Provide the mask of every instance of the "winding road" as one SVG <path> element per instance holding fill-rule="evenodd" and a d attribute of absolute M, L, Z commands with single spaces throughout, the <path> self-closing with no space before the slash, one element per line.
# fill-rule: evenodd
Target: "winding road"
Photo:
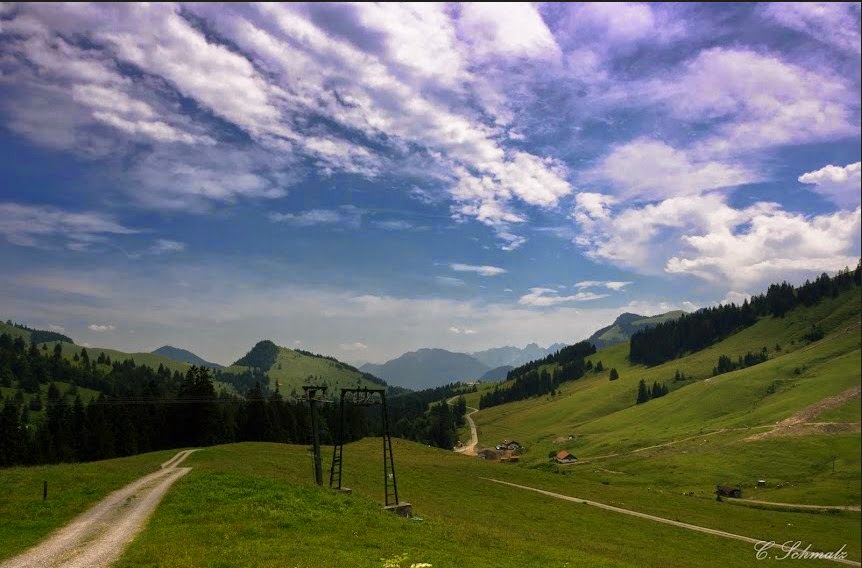
<path fill-rule="evenodd" d="M 110 494 L 93 507 L 53 534 L 46 540 L 25 552 L 0 564 L 0 568 L 49 567 L 79 568 L 90 567 L 105 567 L 117 560 L 124 549 L 142 528 L 171 485 L 192 469 L 187 467 L 176 467 L 195 450 L 183 450 L 162 465 L 159 470 L 145 476 Z"/>
<path fill-rule="evenodd" d="M 476 413 L 479 409 L 467 406 L 469 407 L 466 408 L 472 411 L 467 413 L 466 412 L 465 417 L 470 427 L 471 433 L 471 438 L 469 444 L 454 449 L 455 452 L 462 453 L 466 455 L 473 456 L 477 455 L 475 448 L 478 444 L 478 437 L 476 425 L 471 416 Z M 455 396 L 448 400 L 448 404 L 452 404 L 459 396 Z"/>

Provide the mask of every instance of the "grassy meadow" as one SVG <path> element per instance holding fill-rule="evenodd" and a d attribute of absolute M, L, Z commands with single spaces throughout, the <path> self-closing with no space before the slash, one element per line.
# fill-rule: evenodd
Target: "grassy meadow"
<path fill-rule="evenodd" d="M 170 491 L 141 536 L 130 547 L 118 566 L 247 566 L 262 565 L 309 566 L 383 566 L 383 560 L 406 554 L 405 566 L 421 561 L 437 566 L 751 566 L 754 560 L 752 545 L 560 500 L 486 481 L 483 476 L 529 485 L 744 535 L 774 540 L 803 539 L 826 551 L 847 544 L 852 558 L 859 559 L 859 513 L 778 512 L 650 491 L 644 487 L 607 485 L 593 479 L 491 463 L 403 441 L 394 443 L 400 496 L 413 504 L 418 520 L 401 518 L 380 509 L 383 498 L 380 439 L 367 439 L 345 447 L 345 484 L 354 490 L 350 496 L 314 486 L 306 447 L 256 443 L 237 444 L 210 448 L 192 455 L 185 464 L 195 468 Z M 657 485 L 661 472 L 649 472 Z"/>

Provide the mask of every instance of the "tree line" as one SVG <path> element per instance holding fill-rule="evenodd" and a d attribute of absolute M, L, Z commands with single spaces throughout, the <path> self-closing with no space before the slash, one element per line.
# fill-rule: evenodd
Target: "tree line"
<path fill-rule="evenodd" d="M 310 420 L 307 405 L 301 398 L 284 398 L 277 387 L 272 393 L 262 382 L 256 382 L 240 396 L 216 391 L 210 369 L 192 366 L 185 374 L 135 364 L 134 360 L 112 361 L 91 359 L 85 348 L 77 354 L 78 362 L 66 359 L 59 348 L 47 352 L 19 338 L 0 333 L 0 385 L 15 390 L 0 401 L 0 466 L 22 465 L 99 460 L 164 449 L 246 441 L 265 441 L 302 444 L 310 443 Z M 391 434 L 435 446 L 452 448 L 458 427 L 463 424 L 464 405 L 445 405 L 445 399 L 457 395 L 462 386 L 456 384 L 388 399 Z M 381 406 L 366 408 L 345 405 L 345 442 L 383 433 Z M 341 417 L 337 403 L 320 405 L 322 442 L 331 444 Z M 78 388 L 83 387 L 98 390 L 100 394 L 85 403 Z M 58 383 L 71 384 L 64 393 Z"/>
<path fill-rule="evenodd" d="M 812 306 L 827 298 L 835 298 L 842 292 L 862 285 L 862 262 L 852 272 L 848 267 L 832 277 L 824 273 L 812 282 L 807 280 L 802 286 L 794 287 L 786 282 L 770 285 L 766 293 L 754 296 L 739 305 L 732 303 L 703 309 L 634 333 L 631 338 L 629 358 L 632 362 L 653 366 L 705 348 L 755 323 L 760 316 L 782 317 L 797 306 Z"/>
<path fill-rule="evenodd" d="M 596 352 L 595 346 L 586 340 L 562 349 L 542 359 L 528 363 L 509 371 L 506 380 L 513 382 L 508 388 L 502 389 L 498 386 L 480 397 L 480 409 L 547 394 L 555 394 L 557 389 L 562 383 L 579 379 L 592 368 L 591 362 L 585 362 L 586 357 Z M 547 365 L 558 365 L 550 372 Z"/>

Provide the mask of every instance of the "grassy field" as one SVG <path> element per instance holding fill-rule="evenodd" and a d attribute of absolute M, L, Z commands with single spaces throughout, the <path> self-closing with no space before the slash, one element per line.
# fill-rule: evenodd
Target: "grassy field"
<path fill-rule="evenodd" d="M 51 532 L 87 509 L 109 493 L 148 473 L 157 470 L 159 465 L 177 452 L 171 450 L 149 453 L 136 456 L 83 464 L 70 464 L 0 469 L 0 559 L 15 555 L 42 540 Z M 48 481 L 48 499 L 43 502 L 43 481 Z"/>
<path fill-rule="evenodd" d="M 335 361 L 320 357 L 313 357 L 280 346 L 276 361 L 267 372 L 270 382 L 270 388 L 274 390 L 277 380 L 281 394 L 288 395 L 295 391 L 302 396 L 302 386 L 306 384 L 320 384 L 316 377 L 322 377 L 331 390 L 344 387 L 353 387 L 382 388 L 379 384 L 366 380 L 359 371 L 349 369 Z M 234 365 L 224 369 L 226 372 L 239 373 L 243 372 L 248 368 L 241 366 Z"/>
<path fill-rule="evenodd" d="M 859 513 L 827 513 L 766 511 L 678 495 L 661 494 L 641 487 L 608 485 L 589 479 L 491 463 L 401 441 L 394 443 L 401 499 L 411 502 L 421 521 L 403 519 L 381 510 L 382 478 L 380 439 L 367 439 L 345 447 L 345 485 L 353 488 L 353 495 L 339 495 L 313 485 L 306 447 L 251 443 L 209 448 L 195 454 L 185 464 L 195 468 L 172 489 L 148 526 L 123 557 L 118 566 L 244 566 L 267 565 L 304 566 L 383 566 L 383 560 L 407 554 L 404 566 L 423 561 L 436 566 L 751 566 L 755 559 L 751 545 L 560 500 L 492 483 L 484 476 L 530 485 L 748 536 L 775 540 L 802 539 L 818 550 L 830 550 L 846 543 L 852 558 L 859 559 Z"/>

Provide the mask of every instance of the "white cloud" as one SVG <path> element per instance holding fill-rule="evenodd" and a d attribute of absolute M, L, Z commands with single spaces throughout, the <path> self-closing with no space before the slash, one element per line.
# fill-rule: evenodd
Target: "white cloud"
<path fill-rule="evenodd" d="M 805 34 L 816 40 L 852 53 L 860 54 L 860 27 L 859 23 L 860 11 L 858 2 L 773 2 L 765 5 L 763 13 L 766 17 L 786 27 Z"/>
<path fill-rule="evenodd" d="M 413 224 L 407 221 L 401 220 L 388 220 L 386 221 L 377 221 L 373 222 L 374 226 L 385 230 L 394 231 L 407 230 L 413 228 Z"/>
<path fill-rule="evenodd" d="M 288 186 L 306 173 L 295 164 L 310 162 L 318 174 L 348 173 L 370 178 L 382 171 L 417 171 L 436 184 L 446 184 L 457 215 L 476 219 L 498 230 L 504 249 L 515 249 L 525 241 L 506 228 L 525 219 L 516 209 L 521 204 L 550 209 L 571 191 L 561 162 L 508 146 L 505 125 L 513 119 L 504 88 L 481 71 L 508 61 L 515 67 L 523 60 L 542 61 L 559 57 L 559 49 L 536 7 L 530 4 L 507 5 L 504 10 L 479 4 L 456 7 L 441 4 L 273 5 L 142 4 L 114 6 L 110 11 L 89 5 L 69 4 L 51 6 L 21 5 L 3 27 L 14 32 L 15 83 L 22 92 L 6 107 L 10 127 L 39 141 L 81 153 L 114 157 L 118 169 L 129 169 L 136 199 L 152 208 L 206 210 L 214 203 L 231 203 L 240 198 L 276 198 L 285 195 Z M 131 162 L 122 160 L 136 148 L 127 139 L 152 141 L 155 151 Z M 253 144 L 236 143 L 236 130 L 248 136 Z M 58 119 L 45 120 L 46 109 L 55 109 Z M 65 42 L 68 37 L 80 38 L 82 47 Z"/>
<path fill-rule="evenodd" d="M 685 151 L 676 149 L 660 141 L 644 138 L 640 138 L 616 147 L 595 166 L 582 175 L 582 182 L 603 182 L 609 184 L 618 196 L 628 199 L 637 198 L 658 199 L 680 195 L 698 194 L 705 191 L 735 186 L 757 180 L 757 176 L 741 166 L 710 160 L 698 160 Z M 596 211 L 605 207 L 607 202 L 590 193 L 585 193 L 579 202 L 580 207 L 591 209 L 593 216 Z"/>
<path fill-rule="evenodd" d="M 271 221 L 281 223 L 286 223 L 298 226 L 305 227 L 319 225 L 339 225 L 351 228 L 359 228 L 364 211 L 353 206 L 347 205 L 336 210 L 326 209 L 313 209 L 304 211 L 300 213 L 270 213 L 269 217 Z"/>
<path fill-rule="evenodd" d="M 670 17 L 662 12 L 660 7 L 638 2 L 614 3 L 591 2 L 587 3 L 575 3 L 567 5 L 567 13 L 559 33 L 570 43 L 579 44 L 587 43 L 596 45 L 603 49 L 621 49 L 646 41 L 661 43 L 682 37 L 685 33 L 685 29 L 681 22 Z"/>
<path fill-rule="evenodd" d="M 854 207 L 860 203 L 860 191 L 862 191 L 862 175 L 860 175 L 860 161 L 843 167 L 839 166 L 828 165 L 818 170 L 805 173 L 798 178 L 799 182 L 813 185 L 813 190 L 823 195 L 842 207 Z"/>
<path fill-rule="evenodd" d="M 507 272 L 505 269 L 498 267 L 486 265 L 474 265 L 458 263 L 450 264 L 450 269 L 457 272 L 472 272 L 484 276 L 495 276 L 503 274 Z"/>
<path fill-rule="evenodd" d="M 362 351 L 367 350 L 368 346 L 365 344 L 357 341 L 357 342 L 339 344 L 339 348 L 343 351 L 351 352 Z"/>
<path fill-rule="evenodd" d="M 603 298 L 609 296 L 606 294 L 598 294 L 590 292 L 579 292 L 573 295 L 565 296 L 561 296 L 556 289 L 538 287 L 534 287 L 526 294 L 519 299 L 519 304 L 527 306 L 538 307 L 546 307 L 575 302 L 589 301 Z"/>
<path fill-rule="evenodd" d="M 855 264 L 859 255 L 860 211 L 843 211 L 830 215 L 806 216 L 785 211 L 775 203 L 756 203 L 744 209 L 736 209 L 728 205 L 723 196 L 715 194 L 671 198 L 654 204 L 624 208 L 606 218 L 594 218 L 582 210 L 573 214 L 582 229 L 575 241 L 590 257 L 650 274 L 690 274 L 721 285 L 750 288 L 766 285 L 776 279 L 807 276 Z"/>
<path fill-rule="evenodd" d="M 106 241 L 108 235 L 127 235 L 139 232 L 122 225 L 109 216 L 94 212 L 71 212 L 54 207 L 25 205 L 13 203 L 0 203 L 0 233 L 11 243 L 22 246 L 43 247 L 53 246 L 59 240 L 67 249 L 79 251 L 87 250 L 94 244 Z"/>
<path fill-rule="evenodd" d="M 87 326 L 89 330 L 100 333 L 102 332 L 113 331 L 115 330 L 115 326 L 110 324 L 91 324 Z"/>
<path fill-rule="evenodd" d="M 575 284 L 575 287 L 580 288 L 585 288 L 604 287 L 613 291 L 618 291 L 633 283 L 629 281 L 580 281 Z"/>
<path fill-rule="evenodd" d="M 727 305 L 732 303 L 737 305 L 741 305 L 747 300 L 751 298 L 751 294 L 735 291 L 729 291 L 725 296 L 719 303 L 722 304 Z"/>
<path fill-rule="evenodd" d="M 438 283 L 444 286 L 451 287 L 462 287 L 466 285 L 464 281 L 458 278 L 445 276 L 436 276 L 435 279 Z"/>
<path fill-rule="evenodd" d="M 48 326 L 49 330 L 57 332 L 65 332 L 65 328 L 62 326 L 54 324 L 49 324 Z"/>
<path fill-rule="evenodd" d="M 157 239 L 153 245 L 149 248 L 148 252 L 151 254 L 158 255 L 181 252 L 186 249 L 186 244 L 181 242 L 165 239 Z"/>
<path fill-rule="evenodd" d="M 481 2 L 472 2 L 462 5 L 458 25 L 463 36 L 468 38 L 474 50 L 482 57 L 496 55 L 544 59 L 554 59 L 559 57 L 560 51 L 553 36 L 535 7 L 529 3 L 508 3 L 504 6 Z"/>
<path fill-rule="evenodd" d="M 449 329 L 450 332 L 457 335 L 472 335 L 476 333 L 476 331 L 472 329 L 466 328 L 461 328 L 454 326 L 450 326 Z"/>
<path fill-rule="evenodd" d="M 698 144 L 697 149 L 705 156 L 713 156 L 717 153 L 734 154 L 757 148 L 830 140 L 843 137 L 858 136 L 858 124 L 853 121 L 854 109 L 858 109 L 858 90 L 845 78 L 832 75 L 825 69 L 812 71 L 787 62 L 778 57 L 743 49 L 714 48 L 703 51 L 685 64 L 681 73 L 675 70 L 673 76 L 654 83 L 644 90 L 653 92 L 653 99 L 668 105 L 674 117 L 695 123 L 715 125 L 714 134 Z"/>

